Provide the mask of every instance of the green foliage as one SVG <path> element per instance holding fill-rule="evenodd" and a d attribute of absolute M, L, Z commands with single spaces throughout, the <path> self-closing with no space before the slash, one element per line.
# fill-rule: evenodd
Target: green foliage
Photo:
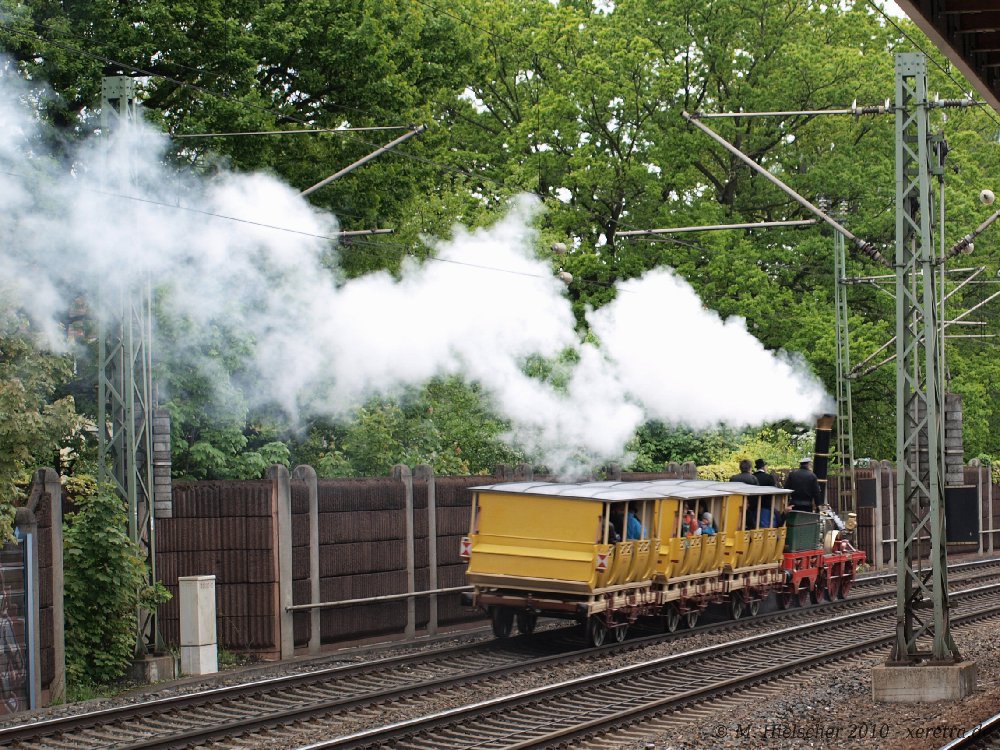
<path fill-rule="evenodd" d="M 45 353 L 37 348 L 30 328 L 27 322 L 0 309 L 0 541 L 11 538 L 15 502 L 24 496 L 23 487 L 36 468 L 57 463 L 56 457 L 61 444 L 80 426 L 72 397 L 57 397 L 57 391 L 71 376 L 72 364 L 68 357 Z"/>
<path fill-rule="evenodd" d="M 732 449 L 737 439 L 737 434 L 733 431 L 722 428 L 698 433 L 684 427 L 671 427 L 659 422 L 652 422 L 640 427 L 634 439 L 629 443 L 628 450 L 635 456 L 627 468 L 631 471 L 646 472 L 658 472 L 663 470 L 665 464 L 672 462 L 682 463 L 692 460 L 697 466 L 715 462 Z"/>
<path fill-rule="evenodd" d="M 726 482 L 739 471 L 739 462 L 744 459 L 764 458 L 771 470 L 796 466 L 800 456 L 811 450 L 814 434 L 810 431 L 790 432 L 782 426 L 766 426 L 760 429 L 738 433 L 721 429 L 697 433 L 684 429 L 670 429 L 661 424 L 656 423 L 643 426 L 630 446 L 637 454 L 629 469 L 633 471 L 661 472 L 667 462 L 694 461 L 698 466 L 700 478 Z"/>
<path fill-rule="evenodd" d="M 128 520 L 123 502 L 111 492 L 104 491 L 78 501 L 79 510 L 67 515 L 64 534 L 64 552 L 67 673 L 71 684 L 106 684 L 119 679 L 124 675 L 133 656 L 136 642 L 137 608 L 152 609 L 169 598 L 168 591 L 158 582 L 153 586 L 148 586 L 148 570 L 139 548 L 128 536 Z"/>
<path fill-rule="evenodd" d="M 548 210 L 536 221 L 543 255 L 555 240 L 570 246 L 551 266 L 574 274 L 568 292 L 583 334 L 585 310 L 613 300 L 615 283 L 668 264 L 691 283 L 711 310 L 741 317 L 768 349 L 800 352 L 832 393 L 835 386 L 832 239 L 825 228 L 663 235 L 656 241 L 623 239 L 622 230 L 807 217 L 801 207 L 683 121 L 680 112 L 804 110 L 881 102 L 893 94 L 893 52 L 911 45 L 868 4 L 757 0 L 620 0 L 599 11 L 592 2 L 531 0 L 455 0 L 447 5 L 389 0 L 224 1 L 51 3 L 44 0 L 0 0 L 0 42 L 26 77 L 56 89 L 44 115 L 69 139 L 92 131 L 103 55 L 153 71 L 143 84 L 146 115 L 172 133 L 423 123 L 429 130 L 309 198 L 336 213 L 345 230 L 391 225 L 397 232 L 341 244 L 337 272 L 347 279 L 384 268 L 396 272 L 406 256 L 427 257 L 424 235 L 447 236 L 456 221 L 472 227 L 488 223 L 509 195 L 526 189 L 542 196 Z M 287 421 L 250 405 L 240 356 L 253 345 L 236 331 L 218 330 L 200 338 L 193 352 L 207 369 L 160 361 L 158 379 L 173 418 L 174 466 L 178 478 L 251 478 L 273 461 L 310 462 L 326 477 L 385 472 L 394 462 L 429 462 L 442 472 L 482 471 L 522 457 L 499 440 L 506 429 L 474 387 L 441 381 L 396 400 L 366 403 L 351 424 L 317 420 L 292 440 Z M 857 235 L 891 249 L 894 227 L 893 118 L 797 117 L 711 120 L 713 128 L 813 201 L 827 197 Z M 302 189 L 383 144 L 389 135 L 344 133 L 291 138 L 186 140 L 170 156 L 187 170 L 268 169 Z M 52 371 L 33 384 L 9 377 L 0 354 L 0 501 L 57 442 L 70 408 L 51 387 L 66 375 Z M 994 123 L 979 109 L 933 115 L 950 142 L 946 236 L 960 238 L 987 216 L 975 197 L 1000 170 Z M 1000 367 L 989 340 L 948 340 L 949 386 L 965 397 L 967 453 L 1000 455 Z M 650 470 L 670 461 L 728 462 L 739 441 L 723 430 L 699 435 L 654 424 L 643 427 L 630 445 L 634 469 Z M 894 454 L 894 370 L 889 365 L 853 382 L 856 453 L 884 458 Z M 859 363 L 893 335 L 893 301 L 870 285 L 850 287 L 852 358 Z M 995 279 L 1000 253 L 996 227 L 977 239 L 975 260 Z M 562 362 L 530 362 L 532 373 L 558 386 L 566 380 Z M 949 300 L 949 313 L 982 301 L 986 287 L 972 284 Z M 930 65 L 930 88 L 945 98 L 961 94 L 961 87 Z M 164 342 L 188 341 L 185 325 L 159 317 L 157 337 Z M 1000 315 L 995 302 L 976 315 L 995 331 Z M 847 275 L 871 275 L 870 263 L 851 257 Z M 907 35 L 922 39 L 911 22 L 899 22 Z M 769 457 L 767 439 L 749 451 Z"/>
<path fill-rule="evenodd" d="M 498 463 L 519 463 L 524 457 L 502 443 L 500 437 L 508 426 L 493 414 L 484 401 L 479 390 L 456 379 L 435 380 L 399 400 L 373 400 L 357 410 L 345 424 L 314 422 L 307 435 L 294 447 L 295 463 L 311 463 L 320 476 L 375 476 L 387 474 L 395 464 L 430 464 L 437 474 L 456 475 L 491 473 Z"/>

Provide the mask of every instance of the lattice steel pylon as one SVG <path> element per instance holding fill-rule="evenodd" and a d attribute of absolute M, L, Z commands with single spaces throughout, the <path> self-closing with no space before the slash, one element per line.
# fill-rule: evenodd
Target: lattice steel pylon
<path fill-rule="evenodd" d="M 123 274 L 124 282 L 106 279 L 101 285 L 98 330 L 99 355 L 98 398 L 99 477 L 102 484 L 110 484 L 127 504 L 129 535 L 141 548 L 146 559 L 150 586 L 155 582 L 155 537 L 152 496 L 153 486 L 152 437 L 153 396 L 151 364 L 151 293 L 148 280 L 140 269 L 128 269 L 135 272 Z M 123 131 L 135 125 L 139 116 L 134 79 L 124 76 L 103 78 L 101 98 L 101 124 L 104 135 Z M 155 611 L 139 610 L 137 620 L 135 655 L 139 657 L 160 649 Z"/>
<path fill-rule="evenodd" d="M 835 231 L 834 250 L 835 301 L 836 313 L 836 342 L 837 364 L 836 369 L 837 429 L 836 433 L 837 447 L 837 458 L 840 468 L 840 480 L 838 484 L 838 513 L 856 512 L 856 488 L 854 458 L 852 390 L 850 377 L 851 365 L 849 339 L 849 310 L 847 298 L 846 269 L 846 243 L 842 233 Z"/>
<path fill-rule="evenodd" d="M 927 659 L 933 662 L 959 662 L 960 656 L 950 632 L 944 511 L 944 416 L 941 371 L 943 352 L 943 334 L 939 318 L 941 294 L 940 277 L 932 239 L 933 210 L 931 176 L 942 168 L 939 156 L 932 147 L 929 130 L 926 58 L 922 54 L 908 53 L 896 55 L 896 303 L 897 447 L 897 615 L 896 638 L 889 663 L 910 664 Z M 933 635 L 932 651 L 919 651 L 918 639 Z M 929 546 L 928 567 L 924 569 L 920 545 Z"/>

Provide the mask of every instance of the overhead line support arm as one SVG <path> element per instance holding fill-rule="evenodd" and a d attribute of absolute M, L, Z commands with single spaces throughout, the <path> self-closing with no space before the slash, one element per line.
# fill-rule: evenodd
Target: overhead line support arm
<path fill-rule="evenodd" d="M 875 261 L 887 267 L 893 267 L 872 244 L 859 238 L 826 213 L 809 201 L 744 153 L 702 123 L 695 117 L 685 111 L 681 114 L 687 121 L 702 131 L 742 161 L 752 169 L 760 174 L 798 203 L 852 241 L 860 252 Z"/>

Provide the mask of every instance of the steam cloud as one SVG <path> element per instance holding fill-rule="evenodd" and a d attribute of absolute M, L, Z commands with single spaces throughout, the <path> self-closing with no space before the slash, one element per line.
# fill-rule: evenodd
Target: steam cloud
<path fill-rule="evenodd" d="M 293 189 L 266 175 L 224 174 L 211 180 L 179 175 L 163 167 L 164 136 L 143 127 L 115 139 L 94 139 L 60 160 L 42 145 L 50 138 L 34 116 L 34 96 L 0 60 L 0 292 L 27 313 L 55 349 L 66 346 L 65 333 L 57 322 L 80 294 L 96 314 L 100 284 L 141 284 L 149 274 L 165 314 L 187 321 L 182 344 L 164 350 L 164 338 L 154 335 L 156 357 L 197 367 L 211 378 L 219 375 L 218 362 L 201 354 L 221 330 L 239 332 L 250 342 L 259 400 L 280 403 L 290 414 L 313 413 L 342 416 L 370 394 L 392 394 L 436 376 L 454 374 L 480 383 L 512 425 L 510 439 L 558 471 L 621 457 L 634 430 L 650 417 L 702 429 L 722 422 L 741 427 L 781 418 L 805 421 L 820 411 L 828 397 L 803 364 L 767 351 L 738 318 L 723 319 L 704 308 L 691 286 L 666 269 L 623 284 L 615 301 L 587 316 L 601 346 L 580 342 L 565 291 L 546 261 L 534 257 L 535 235 L 529 224 L 539 205 L 525 196 L 515 201 L 506 217 L 491 227 L 470 232 L 459 229 L 452 240 L 435 243 L 435 261 L 405 264 L 400 279 L 383 272 L 348 281 L 338 280 L 325 264 L 337 219 L 314 209 Z M 552 358 L 569 347 L 579 354 L 563 390 L 523 374 L 528 356 Z M 123 193 L 155 203 L 122 198 Z"/>

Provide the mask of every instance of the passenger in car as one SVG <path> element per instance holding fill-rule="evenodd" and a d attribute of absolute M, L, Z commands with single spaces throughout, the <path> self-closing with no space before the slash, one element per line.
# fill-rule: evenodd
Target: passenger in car
<path fill-rule="evenodd" d="M 692 509 L 686 509 L 682 521 L 682 534 L 688 537 L 692 537 L 698 534 L 699 526 Z"/>

